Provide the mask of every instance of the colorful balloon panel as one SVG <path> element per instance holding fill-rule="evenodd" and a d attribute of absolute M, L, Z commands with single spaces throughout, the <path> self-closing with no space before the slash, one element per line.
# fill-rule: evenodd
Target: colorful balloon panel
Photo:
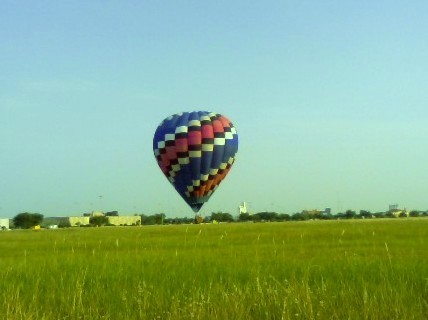
<path fill-rule="evenodd" d="M 231 122 L 223 115 L 205 111 L 178 113 L 167 118 L 158 126 L 153 139 L 153 150 L 159 166 L 162 171 L 181 196 L 196 213 L 203 205 L 211 196 L 228 173 L 234 161 L 238 148 L 238 136 L 235 128 Z"/>

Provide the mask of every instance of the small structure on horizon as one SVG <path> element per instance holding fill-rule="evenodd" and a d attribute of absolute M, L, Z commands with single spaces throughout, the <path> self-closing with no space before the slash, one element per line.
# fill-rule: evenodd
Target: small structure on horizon
<path fill-rule="evenodd" d="M 410 213 L 406 208 L 400 209 L 397 203 L 393 205 L 389 205 L 389 213 L 393 216 L 397 218 L 400 217 L 409 217 Z"/>
<path fill-rule="evenodd" d="M 301 212 L 303 214 L 311 216 L 313 218 L 321 217 L 323 215 L 331 215 L 331 208 L 325 208 L 324 210 L 314 209 L 306 209 Z"/>
<path fill-rule="evenodd" d="M 92 217 L 105 216 L 104 212 L 102 211 L 91 211 L 93 212 L 89 215 Z"/>
<path fill-rule="evenodd" d="M 239 214 L 247 214 L 248 212 L 247 205 L 245 201 L 240 204 L 242 205 L 239 205 Z"/>
<path fill-rule="evenodd" d="M 9 219 L 7 218 L 0 218 L 0 230 L 8 230 L 10 228 Z"/>
<path fill-rule="evenodd" d="M 308 215 L 312 217 L 316 217 L 321 216 L 324 212 L 324 211 L 316 209 L 306 209 L 301 211 L 302 214 Z"/>

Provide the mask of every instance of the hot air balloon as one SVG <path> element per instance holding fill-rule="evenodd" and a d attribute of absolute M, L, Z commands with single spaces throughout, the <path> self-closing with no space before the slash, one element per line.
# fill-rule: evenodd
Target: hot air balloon
<path fill-rule="evenodd" d="M 234 162 L 238 147 L 238 137 L 235 127 L 224 115 L 206 111 L 195 111 L 175 114 L 163 120 L 156 130 L 153 141 L 153 151 L 161 170 L 187 204 L 197 213 L 218 187 L 230 170 Z"/>

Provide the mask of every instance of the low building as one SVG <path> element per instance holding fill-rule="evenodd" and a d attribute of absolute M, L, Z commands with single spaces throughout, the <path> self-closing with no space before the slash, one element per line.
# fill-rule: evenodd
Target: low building
<path fill-rule="evenodd" d="M 315 218 L 321 216 L 324 212 L 324 211 L 316 209 L 313 209 L 309 210 L 304 210 L 303 209 L 302 214 L 308 215 Z"/>
<path fill-rule="evenodd" d="M 117 226 L 122 226 L 141 225 L 141 216 L 107 216 L 107 224 Z M 60 222 L 60 226 L 65 226 L 65 227 L 69 226 L 74 227 L 90 225 L 90 219 L 93 217 L 105 216 L 101 214 L 97 213 L 91 217 L 87 216 L 78 216 L 66 217 L 62 218 Z"/>
<path fill-rule="evenodd" d="M 141 225 L 141 216 L 108 216 L 108 223 L 111 225 L 119 226 L 122 225 Z"/>
<path fill-rule="evenodd" d="M 401 209 L 395 208 L 397 209 L 390 210 L 390 212 L 395 218 L 402 217 L 409 217 L 410 212 L 405 209 Z"/>
<path fill-rule="evenodd" d="M 90 217 L 83 216 L 80 216 L 76 217 L 66 217 L 62 218 L 60 222 L 60 226 L 69 226 L 73 227 L 80 226 L 88 225 L 90 224 L 89 219 L 90 221 Z"/>
<path fill-rule="evenodd" d="M 5 229 L 9 229 L 10 227 L 9 223 L 9 219 L 5 218 L 0 218 L 0 230 Z"/>

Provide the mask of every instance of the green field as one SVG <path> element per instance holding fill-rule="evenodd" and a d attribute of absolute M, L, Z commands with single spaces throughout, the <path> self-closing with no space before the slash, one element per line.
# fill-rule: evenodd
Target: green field
<path fill-rule="evenodd" d="M 428 319 L 428 218 L 341 221 L 320 221 L 248 224 L 244 223 L 209 225 L 181 225 L 124 227 L 78 228 L 32 231 L 28 230 L 0 232 L 0 319 L 24 319 L 233 319 Z"/>

